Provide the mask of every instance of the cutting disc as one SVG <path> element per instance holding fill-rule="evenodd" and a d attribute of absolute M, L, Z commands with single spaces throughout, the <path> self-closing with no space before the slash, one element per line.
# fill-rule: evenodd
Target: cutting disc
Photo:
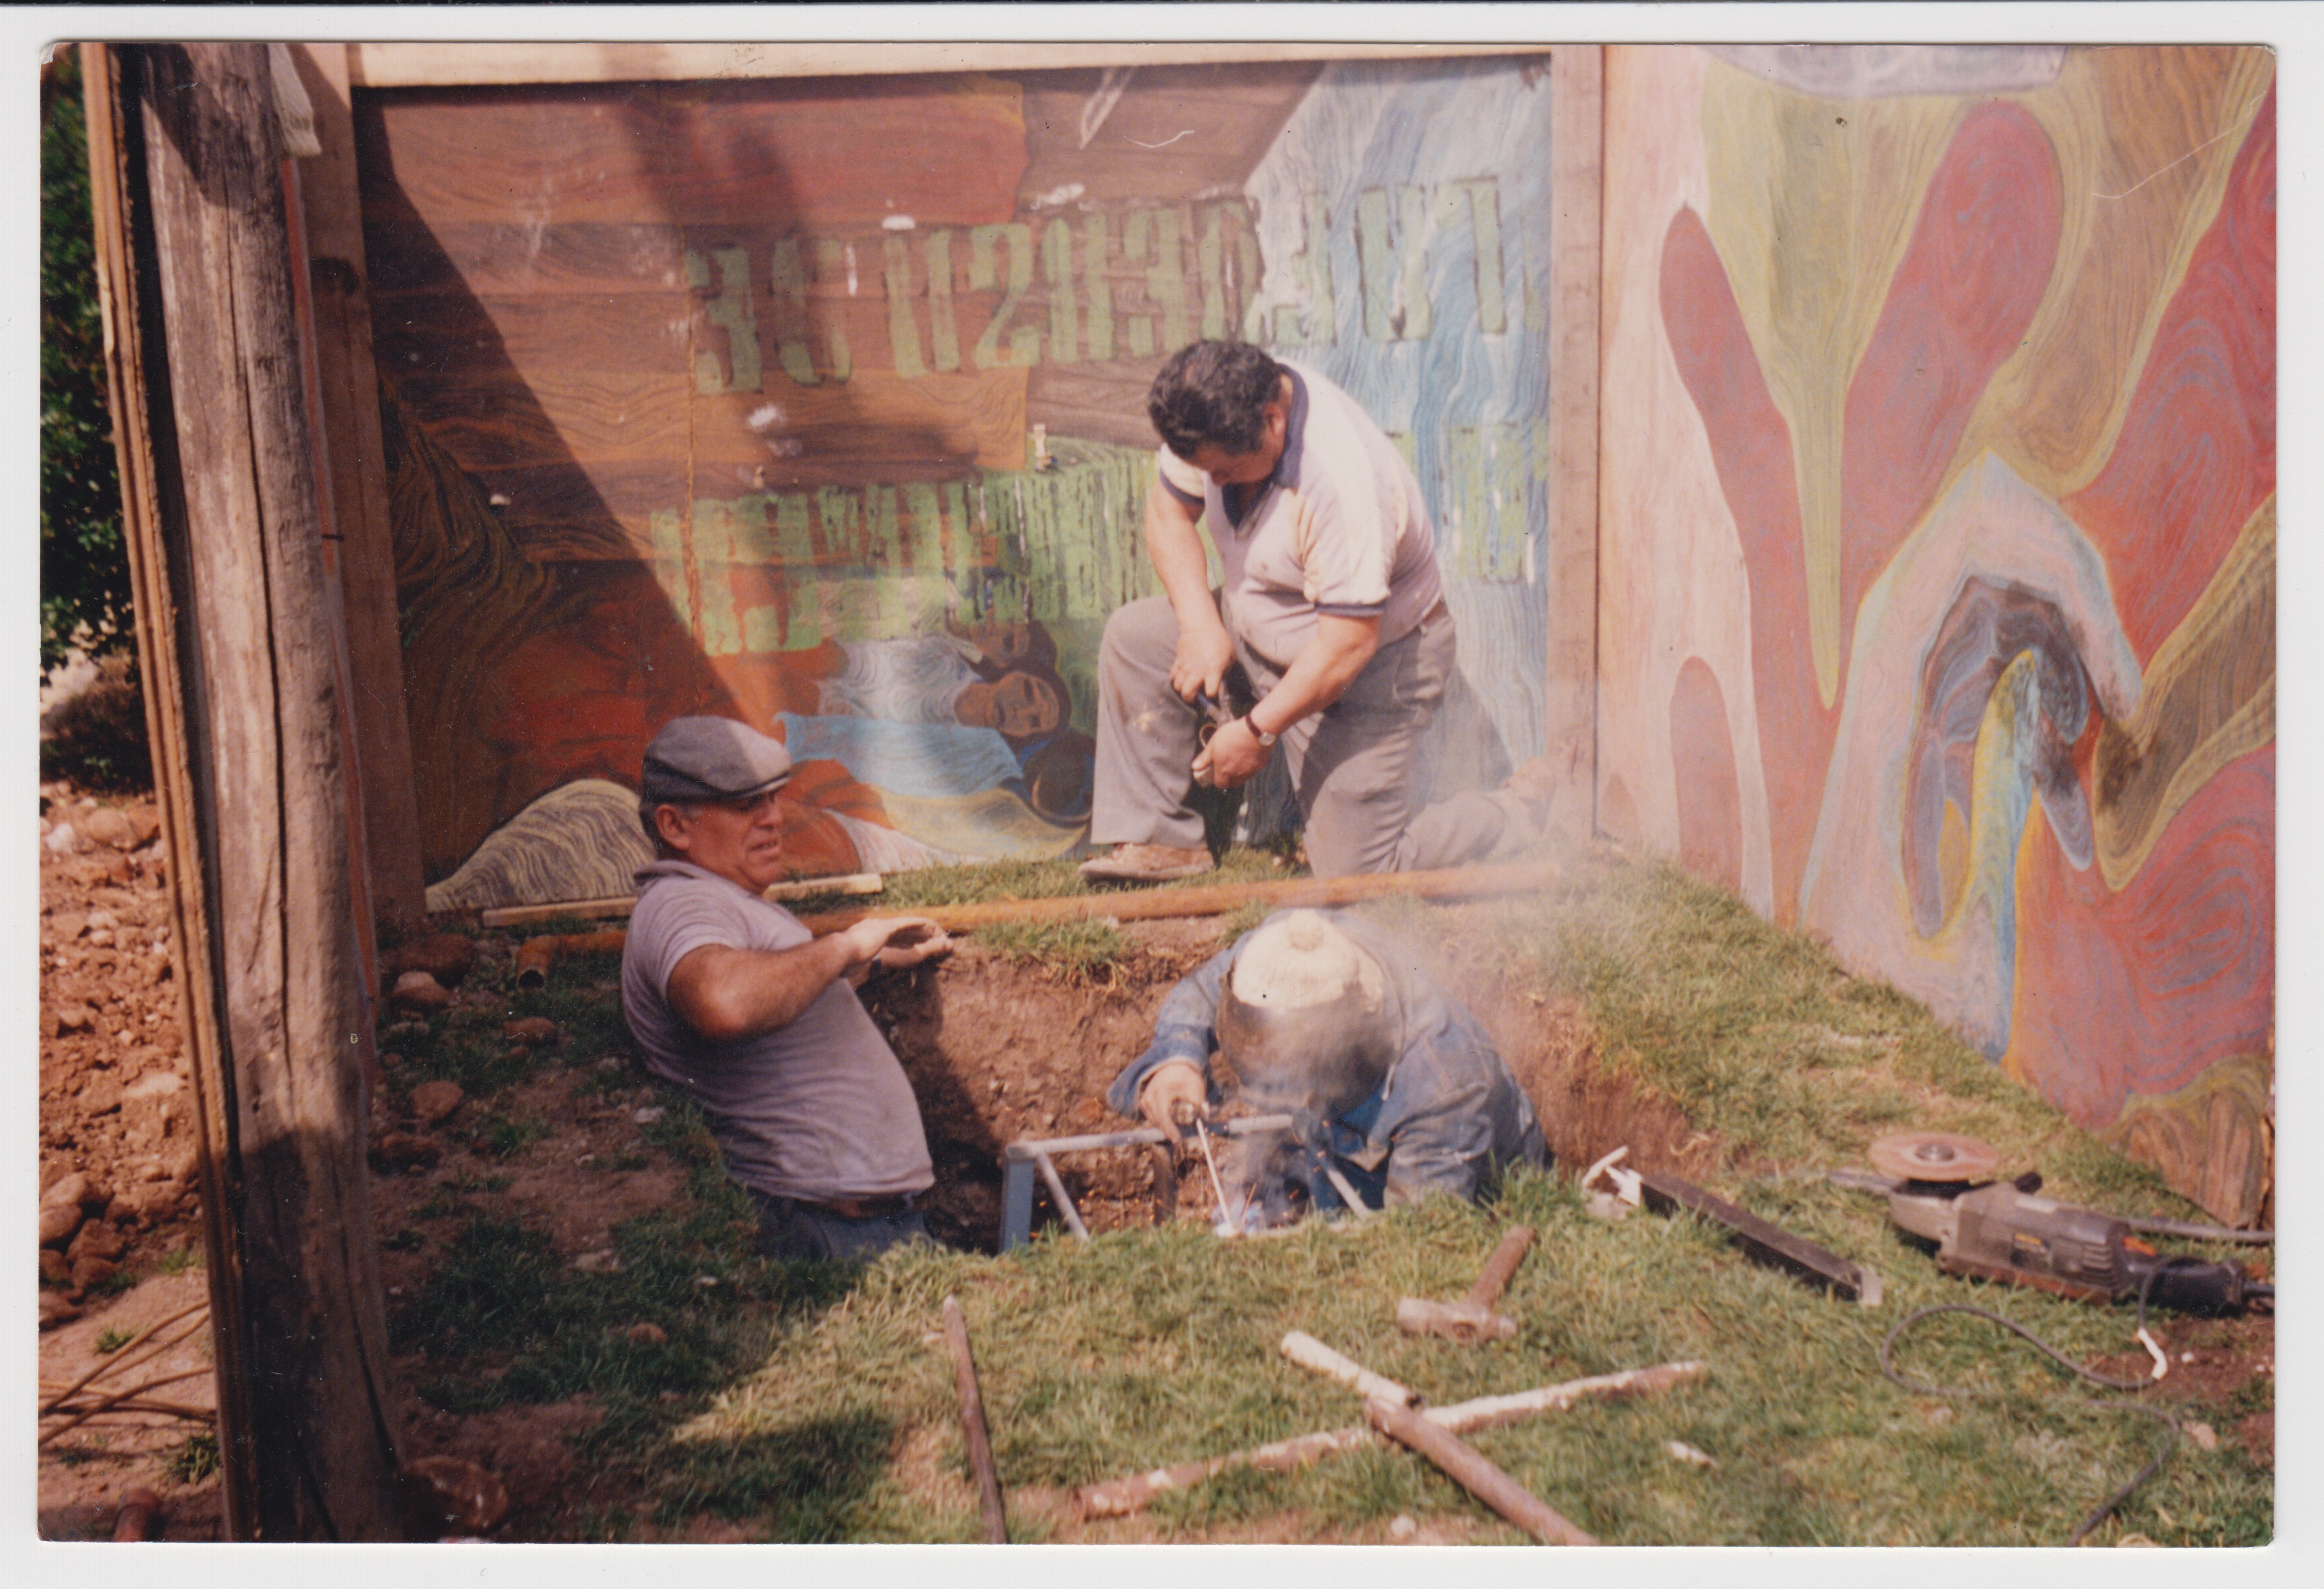
<path fill-rule="evenodd" d="M 1950 1133 L 1931 1132 L 1892 1135 L 1874 1141 L 1867 1150 L 1869 1160 L 1881 1173 L 1902 1179 L 1949 1183 L 1994 1179 L 2000 1159 L 1996 1149 L 1971 1138 Z"/>

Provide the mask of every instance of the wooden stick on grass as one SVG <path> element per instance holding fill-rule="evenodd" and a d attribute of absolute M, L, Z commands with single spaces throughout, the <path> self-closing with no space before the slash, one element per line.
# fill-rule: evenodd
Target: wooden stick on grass
<path fill-rule="evenodd" d="M 1009 1544 L 1005 1508 L 992 1456 L 971 1347 L 964 1316 L 956 1298 L 948 1294 L 943 1303 L 944 1327 L 954 1362 L 966 1454 L 978 1483 L 985 1540 L 993 1544 Z"/>
<path fill-rule="evenodd" d="M 1382 1398 L 1367 1399 L 1366 1412 L 1371 1426 L 1424 1456 L 1498 1514 L 1546 1544 L 1594 1547 L 1599 1541 L 1562 1517 L 1456 1435 L 1402 1405 Z"/>
<path fill-rule="evenodd" d="M 1084 1516 L 1092 1519 L 1127 1515 L 1143 1509 L 1163 1492 L 1191 1487 L 1232 1466 L 1244 1465 L 1272 1471 L 1290 1471 L 1335 1452 L 1379 1445 L 1379 1437 L 1369 1427 L 1358 1426 L 1319 1432 L 1085 1486 L 1075 1492 Z M 1457 1433 L 1514 1423 L 1534 1416 L 1563 1410 L 1587 1398 L 1612 1398 L 1655 1391 L 1702 1376 L 1707 1365 L 1698 1361 L 1683 1361 L 1577 1380 L 1524 1391 L 1421 1409 L 1423 1418 Z"/>

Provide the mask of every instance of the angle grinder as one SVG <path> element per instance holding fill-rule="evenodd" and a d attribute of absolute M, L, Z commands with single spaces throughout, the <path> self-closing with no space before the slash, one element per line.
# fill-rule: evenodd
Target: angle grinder
<path fill-rule="evenodd" d="M 1869 1145 L 1868 1157 L 1883 1176 L 1834 1174 L 1842 1184 L 1887 1194 L 1893 1224 L 1938 1245 L 1938 1266 L 1949 1272 L 2040 1289 L 2077 1299 L 2107 1302 L 2138 1299 L 2183 1311 L 2235 1313 L 2254 1302 L 2273 1302 L 2273 1286 L 2250 1280 L 2239 1265 L 2161 1254 L 2132 1235 L 2128 1221 L 2040 1196 L 2041 1177 L 2032 1171 L 2011 1180 L 1997 1179 L 1999 1154 L 1983 1142 L 1949 1133 L 1923 1132 L 1882 1138 Z"/>

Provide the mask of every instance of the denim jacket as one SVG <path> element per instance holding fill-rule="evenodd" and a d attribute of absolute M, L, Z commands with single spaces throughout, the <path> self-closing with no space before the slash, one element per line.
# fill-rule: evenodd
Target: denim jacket
<path fill-rule="evenodd" d="M 1476 1016 L 1427 977 L 1417 954 L 1382 927 L 1344 910 L 1319 912 L 1375 958 L 1386 972 L 1385 1021 L 1397 1031 L 1397 1057 L 1379 1088 L 1333 1121 L 1320 1123 L 1321 1141 L 1309 1141 L 1310 1159 L 1325 1151 L 1368 1201 L 1406 1201 L 1437 1190 L 1473 1200 L 1490 1169 L 1519 1159 L 1545 1165 L 1549 1156 L 1534 1110 Z M 1148 1073 L 1166 1062 L 1186 1058 L 1202 1067 L 1213 1105 L 1223 1100 L 1208 1062 L 1217 1048 L 1215 1022 L 1220 995 L 1237 956 L 1251 938 L 1248 934 L 1176 984 L 1160 1006 L 1150 1048 L 1118 1075 L 1107 1092 L 1107 1102 L 1120 1114 L 1136 1115 L 1138 1092 Z M 1318 1206 L 1336 1206 L 1341 1201 L 1319 1173 L 1309 1183 Z"/>

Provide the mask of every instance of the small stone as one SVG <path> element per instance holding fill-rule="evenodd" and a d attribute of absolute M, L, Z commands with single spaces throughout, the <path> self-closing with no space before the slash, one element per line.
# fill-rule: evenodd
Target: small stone
<path fill-rule="evenodd" d="M 137 844 L 150 845 L 159 836 L 161 821 L 157 811 L 152 808 L 139 808 L 127 814 L 135 831 Z"/>
<path fill-rule="evenodd" d="M 126 1252 L 129 1243 L 115 1225 L 106 1220 L 89 1219 L 83 1224 L 66 1252 L 67 1259 L 75 1263 L 91 1256 L 108 1261 L 119 1261 Z"/>
<path fill-rule="evenodd" d="M 512 1047 L 506 1050 L 502 1057 L 504 1062 L 512 1064 L 524 1064 L 531 1058 L 531 1049 L 521 1044 Z"/>
<path fill-rule="evenodd" d="M 40 1201 L 42 1207 L 63 1204 L 80 1205 L 91 1193 L 93 1183 L 85 1173 L 76 1170 L 68 1173 L 53 1183 L 42 1192 Z"/>
<path fill-rule="evenodd" d="M 429 1035 L 430 1028 L 425 1021 L 406 1019 L 393 1023 L 387 1027 L 383 1035 L 389 1038 L 414 1037 L 423 1039 Z"/>
<path fill-rule="evenodd" d="M 81 836 L 70 822 L 60 822 L 42 838 L 44 847 L 55 854 L 70 855 L 78 853 L 85 844 Z"/>
<path fill-rule="evenodd" d="M 383 1169 L 419 1171 L 435 1164 L 441 1158 L 441 1147 L 431 1139 L 418 1133 L 396 1132 L 383 1134 L 373 1144 L 371 1154 L 373 1161 Z"/>
<path fill-rule="evenodd" d="M 1389 1538 L 1400 1541 L 1409 1540 L 1418 1533 L 1418 1524 L 1410 1515 L 1399 1514 L 1391 1520 L 1388 1529 Z"/>
<path fill-rule="evenodd" d="M 1666 1442 L 1665 1450 L 1674 1459 L 1694 1465 L 1711 1468 L 1719 1467 L 1718 1462 L 1707 1454 L 1686 1443 L 1674 1439 Z"/>
<path fill-rule="evenodd" d="M 560 1030 L 556 1022 L 542 1017 L 527 1017 L 505 1022 L 503 1033 L 512 1041 L 536 1048 L 555 1047 L 561 1039 Z"/>
<path fill-rule="evenodd" d="M 511 1501 L 503 1482 L 474 1462 L 448 1455 L 421 1457 L 403 1465 L 397 1478 L 407 1533 L 412 1538 L 439 1538 L 449 1534 L 482 1534 L 497 1525 L 506 1514 Z"/>
<path fill-rule="evenodd" d="M 51 1017 L 52 1035 L 60 1036 L 69 1032 L 89 1030 L 95 1023 L 95 1012 L 85 1004 L 75 1002 L 55 1007 Z"/>
<path fill-rule="evenodd" d="M 59 1247 L 71 1240 L 82 1224 L 82 1212 L 75 1203 L 43 1206 L 39 1214 L 40 1241 L 42 1247 Z"/>
<path fill-rule="evenodd" d="M 454 1003 L 453 995 L 429 973 L 415 970 L 402 973 L 397 979 L 389 999 L 392 1007 L 407 1014 L 426 1015 L 441 1012 Z"/>
<path fill-rule="evenodd" d="M 632 1326 L 624 1332 L 626 1339 L 636 1344 L 666 1344 L 669 1339 L 667 1332 L 653 1323 L 641 1321 Z"/>
<path fill-rule="evenodd" d="M 88 941 L 93 947 L 112 947 L 115 940 L 115 935 L 111 929 L 100 928 L 91 928 L 88 935 Z"/>
<path fill-rule="evenodd" d="M 576 1256 L 571 1261 L 571 1267 L 586 1273 L 611 1273 L 619 1271 L 622 1267 L 618 1254 L 613 1249 L 605 1248 L 585 1252 Z"/>
<path fill-rule="evenodd" d="M 51 1248 L 42 1248 L 40 1254 L 40 1268 L 42 1285 L 62 1288 L 69 1284 L 69 1264 L 61 1252 Z"/>
<path fill-rule="evenodd" d="M 110 910 L 100 909 L 89 913 L 88 925 L 93 928 L 113 929 L 120 925 L 119 919 Z"/>
<path fill-rule="evenodd" d="M 82 1310 L 60 1293 L 44 1290 L 40 1296 L 40 1312 L 39 1327 L 42 1332 L 80 1317 Z"/>
<path fill-rule="evenodd" d="M 445 988 L 457 988 L 474 966 L 479 955 L 475 940 L 457 934 L 436 934 L 401 947 L 383 957 L 383 974 L 398 978 L 410 971 L 425 972 Z"/>
<path fill-rule="evenodd" d="M 84 912 L 68 911 L 58 914 L 50 920 L 52 938 L 59 943 L 69 942 L 78 938 L 88 928 L 88 918 Z"/>
<path fill-rule="evenodd" d="M 70 1290 L 85 1293 L 112 1279 L 120 1272 L 118 1265 L 110 1260 L 91 1255 L 72 1261 L 69 1280 Z"/>
<path fill-rule="evenodd" d="M 2191 1421 L 2181 1426 L 2182 1429 L 2198 1446 L 2207 1452 L 2216 1451 L 2218 1443 L 2216 1432 L 2209 1424 L 2199 1421 Z"/>
<path fill-rule="evenodd" d="M 134 826 L 124 814 L 115 809 L 106 808 L 97 810 L 86 818 L 81 829 L 88 839 L 93 843 L 124 850 L 134 847 L 138 843 Z"/>
<path fill-rule="evenodd" d="M 647 1105 L 633 1111 L 632 1118 L 635 1122 L 641 1125 L 650 1124 L 661 1120 L 667 1113 L 667 1109 L 659 1105 Z"/>
<path fill-rule="evenodd" d="M 432 1125 L 448 1118 L 461 1106 L 466 1096 L 457 1084 L 446 1080 L 424 1082 L 414 1087 L 410 1096 L 410 1106 L 414 1118 L 426 1125 Z"/>

